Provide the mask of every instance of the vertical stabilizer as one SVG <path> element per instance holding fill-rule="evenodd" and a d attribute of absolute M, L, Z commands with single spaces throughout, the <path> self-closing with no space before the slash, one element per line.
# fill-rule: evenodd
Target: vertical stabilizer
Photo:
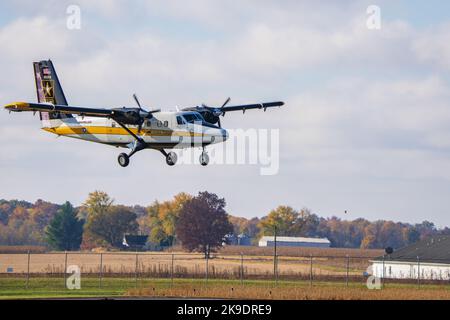
<path fill-rule="evenodd" d="M 39 103 L 50 103 L 56 105 L 68 105 L 62 88 L 51 59 L 46 61 L 34 62 L 33 65 L 35 78 L 37 97 Z M 40 112 L 40 117 L 44 127 L 51 127 L 50 120 L 62 119 L 72 117 L 71 115 L 61 114 L 57 112 Z"/>

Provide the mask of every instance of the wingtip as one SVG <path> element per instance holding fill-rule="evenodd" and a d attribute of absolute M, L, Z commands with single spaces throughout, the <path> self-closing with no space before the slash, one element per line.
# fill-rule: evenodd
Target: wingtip
<path fill-rule="evenodd" d="M 8 104 L 4 106 L 5 109 L 9 111 L 18 111 L 25 108 L 29 107 L 29 104 L 25 102 L 15 102 Z"/>

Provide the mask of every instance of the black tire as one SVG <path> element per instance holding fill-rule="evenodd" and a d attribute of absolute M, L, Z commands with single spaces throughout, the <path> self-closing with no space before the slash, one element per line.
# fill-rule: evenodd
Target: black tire
<path fill-rule="evenodd" d="M 127 154 L 123 153 L 121 153 L 118 157 L 118 162 L 121 167 L 127 167 L 129 164 L 129 156 Z"/>
<path fill-rule="evenodd" d="M 167 155 L 166 159 L 166 163 L 170 166 L 174 166 L 177 162 L 177 154 L 173 152 L 171 152 Z"/>
<path fill-rule="evenodd" d="M 200 164 L 203 166 L 207 166 L 209 163 L 209 158 L 208 154 L 203 152 L 200 156 Z"/>

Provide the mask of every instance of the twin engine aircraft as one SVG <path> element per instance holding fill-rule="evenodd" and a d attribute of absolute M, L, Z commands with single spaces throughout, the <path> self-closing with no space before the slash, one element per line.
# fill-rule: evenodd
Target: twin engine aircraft
<path fill-rule="evenodd" d="M 51 60 L 47 60 L 33 63 L 37 96 L 38 103 L 22 102 L 17 102 L 6 105 L 5 109 L 11 112 L 39 112 L 43 130 L 57 135 L 124 148 L 130 149 L 130 153 L 121 153 L 118 157 L 119 166 L 125 167 L 129 165 L 131 156 L 144 149 L 153 149 L 161 152 L 166 159 L 166 163 L 171 167 L 177 163 L 177 154 L 172 150 L 195 147 L 202 147 L 203 151 L 200 157 L 200 164 L 204 166 L 208 165 L 210 159 L 204 147 L 212 144 L 224 142 L 228 139 L 228 133 L 221 125 L 220 117 L 224 117 L 227 112 L 256 109 L 265 110 L 269 108 L 283 106 L 284 102 L 274 102 L 232 106 L 228 106 L 230 99 L 229 97 L 221 107 L 212 107 L 205 105 L 190 107 L 170 112 L 163 112 L 159 109 L 147 111 L 141 105 L 136 95 L 132 95 L 138 107 L 106 108 L 94 108 L 69 106 Z"/>

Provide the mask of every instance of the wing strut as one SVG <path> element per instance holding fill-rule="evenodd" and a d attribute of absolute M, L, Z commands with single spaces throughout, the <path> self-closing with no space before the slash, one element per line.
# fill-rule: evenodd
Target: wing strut
<path fill-rule="evenodd" d="M 124 129 L 132 136 L 138 141 L 142 143 L 145 143 L 143 139 L 132 132 L 130 129 L 120 122 L 116 120 L 115 121 Z"/>

